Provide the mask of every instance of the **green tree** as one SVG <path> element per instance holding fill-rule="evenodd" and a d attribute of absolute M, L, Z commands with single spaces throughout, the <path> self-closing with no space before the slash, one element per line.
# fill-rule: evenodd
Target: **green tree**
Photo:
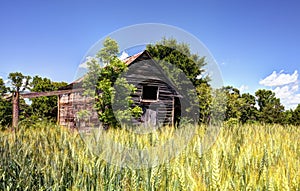
<path fill-rule="evenodd" d="M 19 119 L 19 110 L 20 96 L 20 92 L 22 92 L 27 89 L 28 89 L 31 77 L 29 76 L 23 75 L 23 74 L 19 72 L 9 73 L 8 80 L 9 78 L 11 86 L 9 89 L 12 94 L 13 109 L 12 126 L 13 128 L 17 128 Z"/>
<path fill-rule="evenodd" d="M 7 93 L 8 89 L 5 85 L 5 84 L 2 78 L 0 78 L 0 94 L 1 98 L 4 97 L 5 94 Z"/>
<path fill-rule="evenodd" d="M 0 78 L 0 125 L 1 127 L 5 127 L 10 125 L 12 120 L 12 107 L 11 98 L 10 98 L 7 96 L 8 88 L 6 87 L 4 82 L 2 78 Z"/>
<path fill-rule="evenodd" d="M 209 118 L 211 114 L 211 112 L 210 111 L 213 97 L 212 96 L 212 91 L 211 87 L 207 84 L 205 83 L 203 83 L 199 85 L 196 87 L 196 89 L 199 101 L 199 118 L 200 122 L 204 123 L 208 123 L 209 122 Z"/>
<path fill-rule="evenodd" d="M 282 119 L 281 124 L 284 125 L 294 124 L 293 115 L 294 115 L 294 111 L 291 109 L 289 110 L 287 110 L 283 112 L 283 116 Z"/>
<path fill-rule="evenodd" d="M 234 119 L 238 120 L 239 122 L 241 115 L 241 99 L 240 92 L 238 89 L 231 86 L 227 86 L 223 88 L 226 94 L 226 100 L 227 104 L 226 105 L 225 120 Z"/>
<path fill-rule="evenodd" d="M 111 62 L 111 59 L 116 56 L 119 52 L 119 50 L 118 43 L 114 40 L 109 37 L 108 37 L 104 40 L 103 44 L 103 48 L 97 53 L 97 57 L 101 59 L 102 62 L 107 64 L 107 63 Z"/>
<path fill-rule="evenodd" d="M 282 122 L 284 107 L 280 102 L 280 99 L 275 97 L 275 93 L 270 90 L 267 90 L 261 89 L 257 91 L 256 91 L 255 95 L 256 95 L 259 108 L 259 118 L 261 122 L 268 123 L 280 123 Z"/>
<path fill-rule="evenodd" d="M 148 45 L 147 50 L 151 55 L 155 59 L 160 63 L 164 64 L 164 62 L 170 63 L 183 71 L 187 78 L 192 82 L 195 87 L 203 83 L 207 83 L 209 80 L 209 78 L 203 76 L 205 71 L 203 67 L 206 66 L 205 57 L 200 57 L 196 54 L 191 53 L 189 45 L 185 43 L 178 43 L 176 39 L 171 38 L 169 39 L 163 38 L 162 40 L 154 45 Z M 171 79 L 175 81 L 177 79 Z M 166 68 L 163 69 L 167 70 Z"/>
<path fill-rule="evenodd" d="M 84 95 L 87 96 L 91 96 L 89 97 L 95 96 L 96 91 L 99 78 L 101 74 L 101 69 L 102 71 L 99 61 L 99 59 L 95 58 L 91 58 L 86 61 L 87 67 L 88 70 L 87 75 L 84 76 L 83 83 L 82 85 L 85 91 L 84 90 Z"/>
<path fill-rule="evenodd" d="M 255 96 L 252 95 L 248 93 L 243 93 L 241 97 L 241 107 L 240 109 L 241 115 L 240 119 L 241 123 L 244 123 L 252 121 L 252 122 L 257 120 L 258 111 L 255 105 L 256 105 L 256 101 Z"/>
<path fill-rule="evenodd" d="M 212 92 L 212 101 L 210 105 L 209 116 L 211 124 L 216 124 L 218 125 L 224 121 L 226 116 L 225 117 L 226 111 L 227 99 L 226 95 L 227 95 L 226 91 L 224 91 L 224 88 L 219 88 L 217 89 L 213 89 Z"/>
<path fill-rule="evenodd" d="M 40 118 L 44 118 L 49 120 L 56 121 L 57 115 L 57 96 L 41 96 L 43 97 L 32 98 L 31 101 L 32 101 L 31 106 L 32 111 L 33 115 L 32 114 L 33 119 Z M 67 83 L 63 82 L 53 82 L 49 79 L 47 78 L 43 78 L 39 76 L 34 76 L 31 83 L 30 84 L 31 88 L 29 89 L 33 92 L 46 92 L 58 90 L 59 88 L 67 85 Z"/>
<path fill-rule="evenodd" d="M 120 120 L 124 119 L 128 119 L 132 116 L 136 116 L 142 113 L 142 109 L 137 106 L 132 107 L 132 101 L 129 96 L 124 99 L 116 98 L 116 91 L 113 86 L 116 84 L 123 89 L 132 93 L 137 89 L 134 86 L 127 83 L 126 79 L 119 76 L 128 69 L 125 63 L 118 59 L 117 54 L 119 49 L 117 42 L 110 38 L 106 38 L 103 44 L 104 47 L 99 51 L 96 57 L 91 59 L 87 61 L 88 72 L 83 81 L 83 86 L 85 89 L 85 94 L 90 96 L 95 94 L 96 101 L 97 99 L 95 106 L 98 112 L 99 119 L 103 124 L 105 126 L 116 127 L 120 125 L 116 118 L 115 113 L 119 118 Z M 119 101 L 124 102 L 124 108 L 118 108 L 115 110 L 113 110 L 112 105 L 115 98 Z M 105 63 L 105 67 L 100 67 L 100 63 L 99 60 Z M 119 93 L 117 95 L 121 95 L 124 93 Z"/>
<path fill-rule="evenodd" d="M 300 104 L 298 104 L 298 105 L 294 111 L 293 110 L 292 117 L 292 123 L 295 125 L 299 126 L 300 124 Z"/>

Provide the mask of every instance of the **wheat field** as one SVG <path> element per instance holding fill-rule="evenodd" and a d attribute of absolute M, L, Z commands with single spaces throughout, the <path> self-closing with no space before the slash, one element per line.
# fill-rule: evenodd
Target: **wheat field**
<path fill-rule="evenodd" d="M 113 190 L 216 190 L 300 190 L 300 128 L 293 126 L 265 125 L 234 125 L 221 127 L 217 140 L 207 151 L 201 152 L 201 141 L 205 130 L 203 126 L 196 127 L 195 135 L 179 154 L 150 168 L 135 168 L 111 164 L 101 157 L 101 151 L 97 155 L 87 147 L 79 133 L 59 126 L 41 123 L 29 128 L 21 127 L 17 133 L 9 131 L 2 131 L 0 135 L 0 190 Z M 163 131 L 157 131 L 148 135 L 137 135 L 125 130 L 113 129 L 105 131 L 105 136 L 111 136 L 113 140 L 129 147 L 150 147 L 154 144 L 161 144 L 172 135 L 175 129 L 169 128 Z"/>

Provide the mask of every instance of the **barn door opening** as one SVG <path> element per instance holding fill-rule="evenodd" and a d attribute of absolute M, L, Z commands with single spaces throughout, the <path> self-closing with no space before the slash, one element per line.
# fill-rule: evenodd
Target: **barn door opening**
<path fill-rule="evenodd" d="M 181 105 L 180 98 L 176 97 L 174 99 L 174 119 L 173 123 L 175 127 L 178 127 L 179 123 L 180 125 L 181 113 Z"/>

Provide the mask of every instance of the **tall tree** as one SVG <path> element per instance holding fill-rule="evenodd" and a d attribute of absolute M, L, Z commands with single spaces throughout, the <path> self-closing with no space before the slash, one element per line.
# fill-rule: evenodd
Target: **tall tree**
<path fill-rule="evenodd" d="M 109 37 L 108 37 L 104 40 L 103 44 L 103 48 L 97 53 L 97 57 L 101 59 L 102 62 L 106 64 L 110 62 L 112 58 L 116 56 L 119 52 L 119 47 L 117 42 Z"/>
<path fill-rule="evenodd" d="M 118 45 L 116 41 L 110 38 L 106 38 L 103 44 L 103 48 L 99 51 L 95 58 L 93 58 L 87 61 L 88 72 L 83 81 L 83 86 L 85 89 L 85 94 L 90 96 L 95 95 L 97 100 L 95 106 L 98 112 L 99 119 L 105 127 L 116 127 L 120 125 L 116 118 L 115 114 L 118 115 L 119 119 L 128 119 L 132 116 L 135 116 L 143 112 L 138 106 L 132 107 L 132 101 L 129 96 L 122 99 L 116 96 L 124 94 L 124 92 L 116 95 L 116 90 L 113 88 L 115 84 L 123 88 L 118 88 L 130 93 L 134 92 L 136 88 L 132 85 L 128 84 L 125 78 L 120 77 L 121 73 L 127 70 L 127 66 L 125 63 L 118 59 L 117 55 L 119 51 Z M 117 105 L 122 105 L 125 107 L 116 109 L 118 110 L 113 110 L 112 105 L 115 99 L 123 103 Z M 100 67 L 99 59 L 106 64 L 104 67 Z"/>
<path fill-rule="evenodd" d="M 281 123 L 282 121 L 284 106 L 280 103 L 280 99 L 275 97 L 275 93 L 270 90 L 267 90 L 261 89 L 257 91 L 256 91 L 255 95 L 256 95 L 259 108 L 259 118 L 261 122 L 268 123 Z"/>
<path fill-rule="evenodd" d="M 29 88 L 29 85 L 31 77 L 29 76 L 23 75 L 22 73 L 18 72 L 13 72 L 15 73 L 10 73 L 8 77 L 9 80 L 11 85 L 10 90 L 12 94 L 13 110 L 12 126 L 14 129 L 17 128 L 18 124 L 19 116 L 19 108 L 20 92 L 22 92 L 26 89 Z"/>

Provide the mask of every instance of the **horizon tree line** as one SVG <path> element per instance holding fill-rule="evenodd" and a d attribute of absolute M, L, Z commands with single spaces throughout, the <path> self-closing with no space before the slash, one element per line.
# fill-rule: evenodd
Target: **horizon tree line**
<path fill-rule="evenodd" d="M 146 48 L 154 59 L 165 61 L 171 63 L 184 72 L 187 77 L 194 85 L 199 103 L 199 123 L 208 123 L 212 115 L 211 108 L 214 107 L 218 112 L 222 114 L 225 122 L 234 124 L 257 123 L 255 122 L 272 124 L 273 123 L 285 125 L 300 125 L 300 102 L 295 109 L 285 110 L 279 99 L 275 95 L 274 91 L 263 89 L 256 90 L 255 95 L 248 93 L 241 94 L 239 89 L 231 86 L 226 86 L 214 91 L 209 84 L 209 76 L 197 78 L 206 71 L 202 68 L 206 65 L 205 58 L 191 53 L 189 45 L 184 43 L 179 43 L 174 39 L 168 39 L 164 38 L 155 45 L 148 45 Z M 17 128 L 19 121 L 13 120 L 13 116 L 19 116 L 21 124 L 27 122 L 31 123 L 40 120 L 48 120 L 56 123 L 57 109 L 57 96 L 39 97 L 30 99 L 31 104 L 26 103 L 20 95 L 26 90 L 37 92 L 55 91 L 68 84 L 64 82 L 54 82 L 49 79 L 38 76 L 31 77 L 20 72 L 13 72 L 8 75 L 10 86 L 4 83 L 3 79 L 0 78 L 0 126 Z M 103 44 L 104 48 L 101 49 L 93 60 L 87 64 L 91 70 L 87 74 L 87 79 L 99 75 L 98 79 L 99 83 L 94 83 L 95 88 L 109 89 L 111 87 L 104 87 L 102 81 L 111 81 L 105 85 L 112 87 L 120 72 L 126 70 L 125 65 L 116 58 L 119 51 L 117 42 L 108 37 Z M 111 125 L 116 125 L 115 117 L 111 116 L 112 112 L 104 111 L 103 108 L 109 108 L 110 100 L 103 100 L 95 105 L 100 108 L 98 112 L 100 121 L 103 119 Z M 215 91 L 222 93 L 225 99 L 223 104 L 218 104 L 219 100 L 212 96 Z M 170 77 L 177 83 L 182 84 L 186 83 L 176 79 L 176 71 L 166 71 L 173 74 Z M 101 60 L 107 63 L 107 67 L 101 68 L 96 60 Z M 85 80 L 84 85 L 89 86 L 89 82 Z M 112 72 L 112 75 L 106 75 Z M 106 105 L 101 104 L 99 103 L 106 103 Z M 110 98 L 109 94 L 106 98 Z M 110 94 L 110 92 L 105 93 Z"/>

